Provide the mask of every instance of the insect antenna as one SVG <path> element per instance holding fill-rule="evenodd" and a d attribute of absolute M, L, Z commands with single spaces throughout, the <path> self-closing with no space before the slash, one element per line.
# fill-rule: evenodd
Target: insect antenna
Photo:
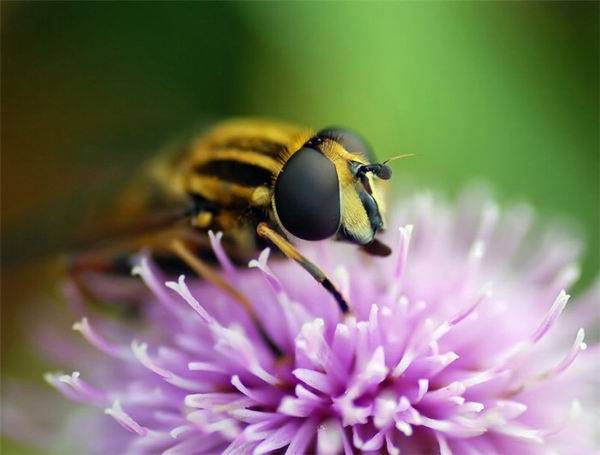
<path fill-rule="evenodd" d="M 415 154 L 404 154 L 402 155 L 397 155 L 387 159 L 381 163 L 376 163 L 365 165 L 360 166 L 357 172 L 357 176 L 362 180 L 367 180 L 364 178 L 367 173 L 372 173 L 379 178 L 383 180 L 389 180 L 392 175 L 392 169 L 386 164 L 391 161 L 412 156 Z"/>
<path fill-rule="evenodd" d="M 386 164 L 389 162 L 409 157 L 416 156 L 416 154 L 412 153 L 408 154 L 402 154 L 393 156 L 385 160 L 382 164 Z"/>

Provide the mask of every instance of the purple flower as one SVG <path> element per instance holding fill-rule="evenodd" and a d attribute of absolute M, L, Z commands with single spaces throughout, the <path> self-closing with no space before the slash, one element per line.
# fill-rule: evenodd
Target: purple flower
<path fill-rule="evenodd" d="M 597 380 L 597 345 L 586 347 L 582 325 L 593 323 L 600 285 L 581 295 L 561 317 L 570 297 L 565 291 L 577 279 L 578 242 L 556 230 L 531 230 L 532 215 L 526 207 L 514 207 L 501 216 L 498 207 L 477 191 L 465 194 L 455 208 L 424 194 L 399 203 L 386 239 L 395 252 L 388 259 L 366 257 L 354 247 L 330 242 L 302 244 L 300 249 L 328 272 L 350 301 L 351 314 L 344 316 L 328 293 L 294 263 L 269 258 L 268 248 L 244 270 L 234 268 L 220 246 L 220 234 L 209 237 L 221 265 L 222 275 L 251 301 L 261 322 L 286 358 L 276 358 L 243 308 L 222 291 L 191 276 L 173 280 L 163 274 L 147 255 L 141 255 L 134 270 L 151 292 L 127 291 L 144 300 L 145 318 L 142 324 L 126 324 L 98 316 L 80 319 L 74 326 L 102 355 L 80 357 L 81 372 L 48 374 L 45 379 L 70 399 L 97 407 L 100 411 L 69 423 L 70 437 L 81 445 L 79 450 L 95 453 L 267 453 L 283 449 L 288 453 L 351 453 L 355 451 L 412 454 L 449 454 L 590 453 L 594 446 L 593 380 Z M 98 276 L 94 282 L 107 299 L 123 291 L 123 284 Z M 78 300 L 72 288 L 69 299 Z"/>

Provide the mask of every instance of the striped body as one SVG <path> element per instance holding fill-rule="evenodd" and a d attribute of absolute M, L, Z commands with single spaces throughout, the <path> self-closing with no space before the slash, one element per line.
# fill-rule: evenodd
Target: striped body
<path fill-rule="evenodd" d="M 231 121 L 218 126 L 206 135 L 193 142 L 175 165 L 175 174 L 179 176 L 181 188 L 186 194 L 201 198 L 218 207 L 225 215 L 221 221 L 217 216 L 213 228 L 229 229 L 236 226 L 230 225 L 231 219 L 238 220 L 251 208 L 269 212 L 274 181 L 289 156 L 311 137 L 312 131 L 286 124 L 262 121 Z"/>
<path fill-rule="evenodd" d="M 150 246 L 155 250 L 161 250 L 163 239 L 201 234 L 210 230 L 224 232 L 224 244 L 243 258 L 254 255 L 257 248 L 265 244 L 255 235 L 258 223 L 265 222 L 285 234 L 277 214 L 273 196 L 277 178 L 287 161 L 309 141 L 314 139 L 315 131 L 286 123 L 252 119 L 226 121 L 183 145 L 167 150 L 148 162 L 143 173 L 122 196 L 111 213 L 116 232 L 131 232 L 135 234 L 133 249 Z M 351 153 L 334 140 L 325 139 L 315 147 L 334 164 L 339 182 L 339 196 L 342 206 L 340 231 L 335 237 L 363 245 L 373 240 L 374 231 L 360 195 L 365 190 L 350 171 L 349 162 L 369 164 L 369 159 L 363 154 Z M 379 182 L 368 176 L 382 215 L 384 208 L 379 195 Z M 304 190 L 310 198 L 311 188 L 307 186 Z M 148 230 L 144 226 L 157 227 Z"/>
<path fill-rule="evenodd" d="M 106 216 L 112 218 L 111 230 L 118 233 L 144 231 L 142 236 L 137 236 L 132 245 L 133 249 L 149 245 L 160 251 L 162 239 L 173 235 L 175 229 L 178 236 L 211 230 L 225 232 L 224 242 L 239 255 L 248 256 L 254 254 L 259 242 L 255 230 L 258 223 L 262 221 L 275 222 L 271 201 L 273 184 L 285 161 L 313 134 L 311 130 L 284 123 L 261 120 L 234 120 L 221 123 L 207 132 L 182 145 L 165 150 L 147 163 L 141 175 L 135 179 Z M 169 225 L 162 226 L 162 214 L 173 214 L 174 220 L 181 213 L 188 214 Z M 143 227 L 147 223 L 151 225 L 156 224 L 157 228 L 147 233 Z"/>

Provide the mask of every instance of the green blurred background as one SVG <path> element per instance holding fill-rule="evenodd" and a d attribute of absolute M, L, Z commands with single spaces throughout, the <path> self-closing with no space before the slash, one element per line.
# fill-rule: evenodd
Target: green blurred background
<path fill-rule="evenodd" d="M 476 178 L 491 182 L 501 201 L 528 200 L 545 216 L 572 219 L 578 224 L 587 242 L 583 280 L 589 282 L 599 268 L 599 173 L 598 2 L 370 3 L 174 3 L 2 2 L 2 227 L 14 226 L 75 193 L 83 196 L 95 178 L 119 163 L 133 163 L 166 142 L 198 125 L 233 115 L 258 115 L 291 120 L 317 128 L 336 123 L 362 131 L 382 157 L 410 152 L 419 156 L 395 163 L 395 179 L 453 194 L 465 183 Z M 2 267 L 2 374 L 38 380 L 46 366 L 32 358 L 18 320 L 44 269 L 34 261 Z M 57 211 L 39 237 L 60 237 L 75 220 Z M 20 447 L 5 441 L 4 453 L 21 453 Z M 11 241 L 3 234 L 3 249 Z"/>

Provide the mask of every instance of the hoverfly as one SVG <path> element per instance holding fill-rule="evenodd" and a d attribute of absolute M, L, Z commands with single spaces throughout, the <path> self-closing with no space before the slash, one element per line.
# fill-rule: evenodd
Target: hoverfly
<path fill-rule="evenodd" d="M 391 178 L 391 170 L 386 162 L 378 163 L 367 143 L 355 132 L 337 127 L 316 131 L 285 123 L 262 120 L 234 120 L 219 124 L 208 132 L 148 162 L 138 182 L 131 185 L 107 215 L 112 219 L 109 237 L 117 238 L 106 249 L 75 255 L 71 269 L 74 274 L 101 265 L 106 269 L 119 262 L 114 259 L 123 256 L 123 247 L 130 253 L 145 246 L 158 256 L 175 258 L 193 269 L 204 278 L 217 284 L 242 303 L 256 323 L 261 335 L 273 346 L 254 314 L 249 303 L 231 286 L 214 273 L 202 258 L 202 240 L 209 230 L 222 231 L 224 244 L 235 258 L 253 254 L 268 242 L 275 245 L 284 255 L 298 263 L 332 294 L 343 313 L 350 311 L 348 303 L 319 267 L 301 254 L 293 245 L 294 238 L 317 241 L 331 238 L 356 244 L 369 254 L 383 256 L 390 254 L 390 249 L 375 238 L 384 228 L 385 209 L 380 181 Z"/>

